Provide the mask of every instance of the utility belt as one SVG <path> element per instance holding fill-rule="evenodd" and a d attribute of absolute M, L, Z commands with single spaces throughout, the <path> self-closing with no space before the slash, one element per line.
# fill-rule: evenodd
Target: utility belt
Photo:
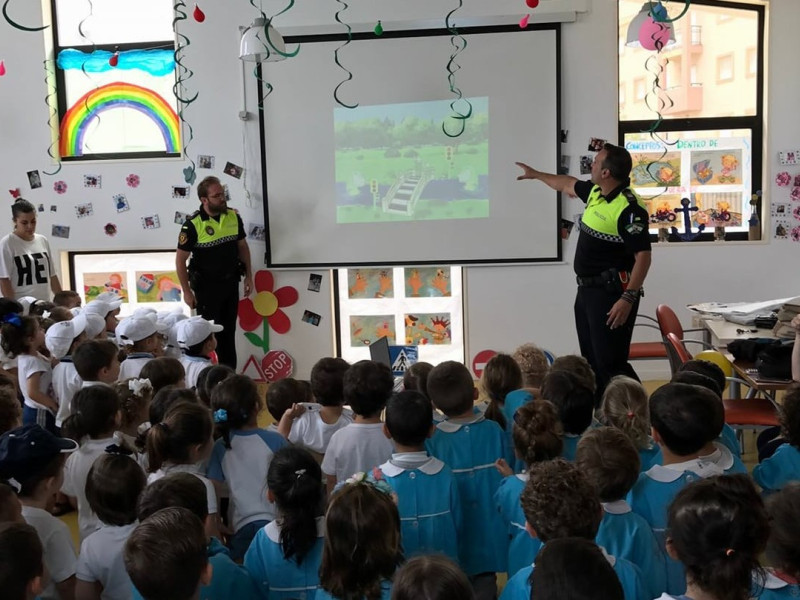
<path fill-rule="evenodd" d="M 579 287 L 585 287 L 604 288 L 610 293 L 622 293 L 627 289 L 630 278 L 630 272 L 611 268 L 594 276 L 577 276 L 576 280 Z"/>
<path fill-rule="evenodd" d="M 190 286 L 193 289 L 197 289 L 201 284 L 210 285 L 235 281 L 239 282 L 246 272 L 245 264 L 237 259 L 235 268 L 224 271 L 218 271 L 198 269 L 191 259 L 187 269 Z"/>

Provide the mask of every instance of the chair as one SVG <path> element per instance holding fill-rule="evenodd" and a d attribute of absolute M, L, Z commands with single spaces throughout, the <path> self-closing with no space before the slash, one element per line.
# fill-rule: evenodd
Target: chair
<path fill-rule="evenodd" d="M 668 306 L 664 304 L 659 304 L 656 310 L 656 317 L 662 336 L 666 339 L 669 334 L 673 334 L 679 342 L 679 344 L 686 352 L 685 344 L 689 343 L 698 344 L 707 349 L 715 349 L 712 345 L 702 340 L 690 339 L 685 339 L 685 334 L 691 332 L 706 331 L 702 328 L 684 329 L 674 311 Z M 691 354 L 686 360 L 680 360 L 673 346 L 666 344 L 666 348 L 670 364 L 672 375 L 676 372 L 678 367 L 684 362 L 691 359 Z"/>
<path fill-rule="evenodd" d="M 666 345 L 662 336 L 662 341 L 648 342 L 631 342 L 629 352 L 629 360 L 642 360 L 665 359 L 669 358 Z M 637 315 L 637 321 L 640 319 L 650 321 L 655 324 L 640 322 L 635 323 L 635 327 L 645 327 L 660 330 L 656 319 L 647 315 Z"/>
<path fill-rule="evenodd" d="M 777 406 L 768 398 L 749 397 L 745 398 L 734 398 L 722 399 L 725 411 L 725 422 L 736 430 L 751 429 L 758 430 L 779 425 Z M 675 358 L 678 366 L 692 359 L 692 355 L 687 351 L 683 343 L 676 334 L 670 332 L 666 336 L 671 357 Z M 728 376 L 727 381 L 750 387 L 746 381 Z"/>

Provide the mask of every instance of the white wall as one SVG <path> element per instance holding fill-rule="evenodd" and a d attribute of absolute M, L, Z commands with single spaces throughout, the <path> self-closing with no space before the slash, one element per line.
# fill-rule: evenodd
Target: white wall
<path fill-rule="evenodd" d="M 178 230 L 169 217 L 176 210 L 186 210 L 162 191 L 180 183 L 186 162 L 177 160 L 168 167 L 148 160 L 118 164 L 66 165 L 57 178 L 45 177 L 42 190 L 29 191 L 25 171 L 51 169 L 46 150 L 50 143 L 42 66 L 44 47 L 42 34 L 17 31 L 0 20 L 0 59 L 5 61 L 8 74 L 0 79 L 0 193 L 18 187 L 35 203 L 43 202 L 49 210 L 41 214 L 40 232 L 49 235 L 51 223 L 74 219 L 73 207 L 88 193 L 74 186 L 62 197 L 52 192 L 52 181 L 91 172 L 110 175 L 130 169 L 158 185 L 158 193 L 137 196 L 138 209 L 116 223 L 121 227 L 138 227 L 138 217 L 153 211 L 162 215 L 163 238 L 148 237 L 145 231 L 125 248 L 162 247 Z M 219 172 L 228 159 L 247 168 L 243 182 L 222 177 L 231 186 L 234 202 L 246 222 L 262 222 L 260 158 L 257 121 L 240 122 L 237 114 L 242 110 L 241 65 L 238 59 L 238 26 L 248 24 L 256 14 L 247 1 L 206 0 L 200 4 L 208 19 L 200 25 L 190 19 L 183 30 L 191 39 L 186 61 L 196 73 L 187 85 L 201 94 L 185 113 L 196 134 L 188 154 L 215 154 Z M 468 268 L 466 314 L 469 359 L 482 348 L 510 349 L 525 341 L 534 341 L 560 354 L 578 350 L 572 319 L 574 284 L 571 262 L 575 243 L 575 235 L 564 246 L 564 265 Z M 754 300 L 798 294 L 795 272 L 789 266 L 799 246 L 767 240 L 760 244 L 656 245 L 652 271 L 647 280 L 643 311 L 651 314 L 661 302 L 680 308 L 689 302 L 715 300 Z M 543 0 L 533 17 L 545 20 L 548 12 L 578 11 L 576 22 L 563 24 L 562 127 L 571 132 L 564 150 L 576 162 L 590 136 L 616 138 L 616 10 L 612 0 Z M 774 163 L 778 150 L 796 147 L 800 134 L 796 110 L 800 96 L 800 81 L 794 76 L 796 51 L 794 35 L 800 23 L 800 5 L 794 0 L 771 0 L 769 14 L 769 108 L 765 182 L 774 181 Z M 300 301 L 288 310 L 293 329 L 285 336 L 271 335 L 271 348 L 286 350 L 295 358 L 298 376 L 307 376 L 315 359 L 333 350 L 331 296 L 307 291 L 308 272 L 276 272 L 276 286 L 293 285 L 300 291 Z M 370 29 L 378 17 L 388 29 L 393 18 L 401 20 L 441 18 L 453 3 L 412 0 L 402 3 L 379 0 L 355 4 L 347 19 Z M 520 0 L 468 1 L 455 23 L 517 21 L 522 14 Z M 335 2 L 312 0 L 298 4 L 275 23 L 280 27 L 316 27 L 331 24 Z M 104 214 L 93 216 L 95 228 L 80 239 L 83 249 L 123 247 L 103 235 Z M 14 2 L 13 17 L 24 24 L 42 22 L 41 10 L 37 2 Z M 324 315 L 319 328 L 300 321 L 304 308 Z M 251 242 L 255 268 L 263 267 L 264 244 Z M 562 211 L 566 218 L 580 211 L 580 201 L 566 200 Z M 249 111 L 254 112 L 254 79 L 247 73 Z M 59 203 L 58 217 L 49 213 L 50 203 Z M 243 359 L 249 346 L 243 338 L 239 348 Z M 271 2 L 264 7 L 270 12 L 282 3 Z M 329 290 L 330 280 L 326 272 L 322 290 Z M 62 249 L 57 240 L 50 239 L 55 251 Z M 774 186 L 766 185 L 767 203 Z M 686 311 L 679 313 L 688 322 Z"/>

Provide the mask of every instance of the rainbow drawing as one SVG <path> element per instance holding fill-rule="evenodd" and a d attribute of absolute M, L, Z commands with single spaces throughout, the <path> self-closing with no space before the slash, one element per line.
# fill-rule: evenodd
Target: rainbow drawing
<path fill-rule="evenodd" d="M 61 156 L 81 156 L 83 152 L 83 139 L 90 122 L 102 112 L 118 108 L 129 108 L 147 115 L 160 128 L 167 153 L 178 153 L 180 146 L 180 122 L 175 110 L 158 94 L 152 90 L 130 83 L 114 82 L 92 90 L 83 96 L 66 112 L 61 122 L 59 147 Z"/>

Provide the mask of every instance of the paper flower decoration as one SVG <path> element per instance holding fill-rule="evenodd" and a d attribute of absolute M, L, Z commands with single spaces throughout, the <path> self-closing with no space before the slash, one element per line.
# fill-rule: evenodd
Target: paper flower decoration
<path fill-rule="evenodd" d="M 109 222 L 104 226 L 104 230 L 105 234 L 111 237 L 113 237 L 117 232 L 117 226 L 114 224 Z"/>
<path fill-rule="evenodd" d="M 800 206 L 797 206 L 793 211 L 793 216 L 796 218 L 794 219 L 800 220 Z"/>
<path fill-rule="evenodd" d="M 800 187 L 794 187 L 792 190 L 791 195 L 791 199 L 794 201 L 800 201 Z"/>
<path fill-rule="evenodd" d="M 285 334 L 290 330 L 291 324 L 289 318 L 282 309 L 291 306 L 297 302 L 299 296 L 296 288 L 285 286 L 274 290 L 274 278 L 272 272 L 262 269 L 255 274 L 255 290 L 252 298 L 245 298 L 240 301 L 238 310 L 239 324 L 245 332 L 245 337 L 252 343 L 266 352 L 269 348 L 269 328 L 280 334 Z M 262 333 L 260 337 L 252 331 L 262 326 Z"/>
<path fill-rule="evenodd" d="M 140 177 L 135 174 L 131 174 L 126 177 L 126 182 L 129 187 L 134 188 L 138 187 L 140 183 Z"/>
<path fill-rule="evenodd" d="M 65 182 L 61 180 L 55 182 L 53 188 L 56 193 L 60 194 L 64 194 L 67 190 L 67 186 L 66 182 Z"/>
<path fill-rule="evenodd" d="M 784 171 L 777 174 L 776 177 L 776 184 L 781 187 L 785 187 L 789 185 L 792 179 L 789 173 Z"/>
<path fill-rule="evenodd" d="M 796 242 L 800 242 L 800 227 L 794 227 L 791 231 L 791 239 Z"/>

